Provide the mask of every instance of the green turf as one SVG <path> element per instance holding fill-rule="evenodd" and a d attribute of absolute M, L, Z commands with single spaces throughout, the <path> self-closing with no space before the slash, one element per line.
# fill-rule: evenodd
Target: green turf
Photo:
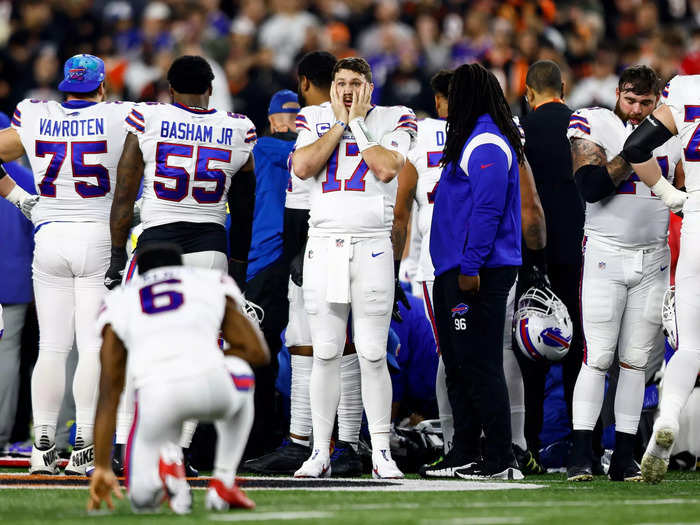
<path fill-rule="evenodd" d="M 700 519 L 700 472 L 669 475 L 669 480 L 659 485 L 612 483 L 601 477 L 590 483 L 571 484 L 566 482 L 562 474 L 532 477 L 527 481 L 547 485 L 543 489 L 523 490 L 456 492 L 407 492 L 279 491 L 261 490 L 248 492 L 259 507 L 253 512 L 243 511 L 213 515 L 203 510 L 203 491 L 194 491 L 194 511 L 189 517 L 177 517 L 165 509 L 160 515 L 133 515 L 126 501 L 118 501 L 116 512 L 102 516 L 87 516 L 85 509 L 87 493 L 83 490 L 8 489 L 0 491 L 0 522 L 30 524 L 99 523 L 110 524 L 193 523 L 214 522 L 213 518 L 228 518 L 232 521 L 250 521 L 261 524 L 278 522 L 297 523 L 367 524 L 372 523 L 471 525 L 510 523 L 584 525 L 632 523 L 697 523 Z M 301 513 L 319 513 L 314 516 Z"/>

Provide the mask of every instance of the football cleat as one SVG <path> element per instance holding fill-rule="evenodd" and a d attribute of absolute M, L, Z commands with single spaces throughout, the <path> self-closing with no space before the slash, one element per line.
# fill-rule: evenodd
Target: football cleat
<path fill-rule="evenodd" d="M 385 449 L 382 449 L 372 453 L 372 460 L 373 464 L 372 475 L 373 479 L 404 479 L 404 474 L 398 467 L 392 458 L 389 450 Z"/>
<path fill-rule="evenodd" d="M 334 451 L 331 455 L 330 460 L 332 471 L 334 477 L 349 477 L 360 476 L 362 473 L 362 462 L 358 454 L 350 443 L 339 440 L 335 443 Z"/>
<path fill-rule="evenodd" d="M 59 473 L 59 470 L 57 465 L 58 455 L 55 445 L 51 445 L 49 448 L 41 449 L 35 443 L 32 447 L 32 451 L 30 461 L 29 473 L 33 475 L 55 475 Z"/>
<path fill-rule="evenodd" d="M 65 475 L 76 476 L 87 476 L 87 470 L 94 465 L 94 444 L 77 449 L 73 449 L 70 456 L 69 461 L 64 471 Z"/>
<path fill-rule="evenodd" d="M 585 482 L 593 480 L 593 474 L 591 465 L 574 465 L 567 468 L 567 480 L 573 482 Z"/>
<path fill-rule="evenodd" d="M 286 438 L 281 445 L 273 451 L 263 456 L 245 461 L 241 467 L 241 471 L 259 474 L 288 475 L 293 475 L 302 465 L 309 456 L 310 450 L 308 446 L 299 445 Z"/>
<path fill-rule="evenodd" d="M 231 488 L 227 488 L 219 479 L 212 478 L 209 484 L 205 500 L 205 506 L 208 510 L 223 511 L 229 510 L 233 508 L 255 509 L 255 504 L 235 483 Z"/>
<path fill-rule="evenodd" d="M 180 447 L 172 443 L 167 443 L 161 449 L 158 472 L 164 488 L 167 501 L 171 510 L 177 514 L 188 514 L 191 510 L 192 500 L 190 487 L 185 477 L 184 458 Z"/>
<path fill-rule="evenodd" d="M 513 450 L 518 466 L 523 474 L 537 475 L 545 473 L 545 469 L 539 464 L 530 450 L 523 450 L 517 445 L 513 443 Z"/>
<path fill-rule="evenodd" d="M 456 470 L 456 476 L 463 479 L 472 480 L 498 479 L 503 480 L 523 480 L 524 476 L 514 461 L 513 464 L 496 467 L 492 467 L 482 461 L 478 461 L 469 465 L 464 468 Z"/>
<path fill-rule="evenodd" d="M 448 454 L 432 463 L 421 466 L 418 471 L 419 475 L 424 478 L 456 478 L 456 470 L 464 468 L 472 464 L 477 460 L 471 459 L 458 458 L 451 450 Z"/>
<path fill-rule="evenodd" d="M 631 457 L 627 459 L 620 458 L 614 451 L 611 457 L 610 464 L 608 471 L 608 476 L 611 481 L 615 481 L 638 482 L 642 481 L 642 477 L 639 465 Z"/>
<path fill-rule="evenodd" d="M 326 478 L 331 476 L 331 470 L 330 459 L 328 455 L 323 455 L 319 449 L 314 449 L 312 454 L 294 474 L 294 478 Z"/>
<path fill-rule="evenodd" d="M 675 440 L 675 430 L 667 427 L 665 428 L 660 428 L 654 432 L 643 457 L 641 465 L 641 472 L 644 481 L 655 484 L 662 481 L 668 468 L 671 448 Z"/>

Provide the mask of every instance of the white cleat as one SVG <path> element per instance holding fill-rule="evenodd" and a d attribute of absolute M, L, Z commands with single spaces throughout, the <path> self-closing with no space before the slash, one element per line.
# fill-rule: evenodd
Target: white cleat
<path fill-rule="evenodd" d="M 33 475 L 55 475 L 59 473 L 59 470 L 57 464 L 58 457 L 55 444 L 45 450 L 41 450 L 33 443 L 30 464 L 29 473 Z"/>
<path fill-rule="evenodd" d="M 668 468 L 670 454 L 675 438 L 676 430 L 669 427 L 662 427 L 657 430 L 655 430 L 646 450 L 641 463 L 641 471 L 643 480 L 649 483 L 658 483 L 662 481 Z"/>
<path fill-rule="evenodd" d="M 159 464 L 159 476 L 162 481 L 169 507 L 177 514 L 186 514 L 190 513 L 192 504 L 192 499 L 190 487 L 185 477 L 184 458 L 181 448 L 173 443 L 167 443 L 161 449 Z"/>
<path fill-rule="evenodd" d="M 71 454 L 69 461 L 64 471 L 65 475 L 78 476 L 87 476 L 94 468 L 94 445 L 90 445 L 79 449 L 74 449 Z"/>
<path fill-rule="evenodd" d="M 372 477 L 375 479 L 404 479 L 404 474 L 397 466 L 388 449 L 381 449 L 383 450 L 373 451 L 372 457 L 373 463 Z"/>
<path fill-rule="evenodd" d="M 327 452 L 324 456 L 319 449 L 314 449 L 311 455 L 294 474 L 294 478 L 326 478 L 331 476 L 331 470 L 330 459 Z"/>

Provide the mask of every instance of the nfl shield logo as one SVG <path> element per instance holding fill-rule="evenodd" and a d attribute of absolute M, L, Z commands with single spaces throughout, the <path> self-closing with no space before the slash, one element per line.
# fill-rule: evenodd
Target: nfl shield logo
<path fill-rule="evenodd" d="M 344 240 L 342 239 L 336 239 L 336 247 L 338 248 L 342 248 L 344 245 Z"/>
<path fill-rule="evenodd" d="M 598 267 L 600 270 L 604 270 L 606 267 L 606 263 L 602 261 L 598 263 Z"/>

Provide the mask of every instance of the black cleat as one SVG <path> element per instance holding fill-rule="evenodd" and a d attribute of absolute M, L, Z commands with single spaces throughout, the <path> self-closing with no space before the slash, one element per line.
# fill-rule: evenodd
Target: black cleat
<path fill-rule="evenodd" d="M 472 480 L 498 479 L 503 480 L 521 480 L 525 477 L 514 460 L 511 464 L 499 465 L 501 466 L 490 465 L 482 461 L 478 461 L 455 471 L 456 476 L 463 479 Z"/>
<path fill-rule="evenodd" d="M 449 453 L 432 463 L 421 466 L 418 471 L 419 475 L 424 478 L 456 478 L 456 470 L 465 468 L 477 461 L 476 458 L 468 459 L 463 457 L 459 457 L 451 450 Z"/>
<path fill-rule="evenodd" d="M 183 447 L 184 465 L 185 473 L 185 477 L 190 478 L 195 478 L 199 476 L 199 472 L 191 463 L 189 452 L 189 449 L 184 449 Z"/>
<path fill-rule="evenodd" d="M 246 472 L 261 474 L 292 475 L 298 470 L 311 453 L 310 448 L 285 439 L 281 445 L 274 451 L 260 457 L 248 460 L 244 462 L 240 470 Z"/>
<path fill-rule="evenodd" d="M 593 477 L 592 469 L 590 464 L 586 465 L 575 465 L 568 467 L 567 472 L 567 480 L 573 482 L 581 482 L 592 481 Z"/>
<path fill-rule="evenodd" d="M 537 461 L 531 451 L 522 449 L 517 445 L 513 444 L 513 451 L 518 465 L 522 473 L 526 475 L 535 475 L 544 474 L 545 470 Z"/>
<path fill-rule="evenodd" d="M 350 443 L 338 440 L 335 444 L 334 450 L 330 457 L 332 477 L 354 477 L 362 475 L 362 463 L 360 457 Z"/>
<path fill-rule="evenodd" d="M 640 467 L 632 458 L 623 459 L 613 451 L 608 472 L 608 476 L 611 481 L 642 482 L 643 480 Z"/>

